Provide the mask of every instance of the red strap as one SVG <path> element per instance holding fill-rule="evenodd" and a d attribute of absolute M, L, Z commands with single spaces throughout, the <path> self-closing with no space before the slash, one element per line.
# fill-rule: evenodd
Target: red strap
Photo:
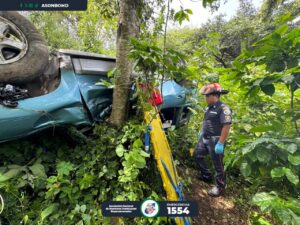
<path fill-rule="evenodd" d="M 212 84 L 214 85 L 214 89 L 217 91 L 221 90 L 220 89 L 220 85 L 217 83 Z"/>

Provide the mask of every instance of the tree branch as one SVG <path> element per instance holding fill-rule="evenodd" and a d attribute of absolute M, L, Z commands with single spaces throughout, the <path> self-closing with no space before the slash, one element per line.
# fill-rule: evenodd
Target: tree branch
<path fill-rule="evenodd" d="M 222 58 L 222 57 L 217 56 L 216 54 L 212 53 L 212 54 L 216 59 L 218 61 L 222 64 L 224 68 L 228 68 L 227 64 L 226 64 Z"/>

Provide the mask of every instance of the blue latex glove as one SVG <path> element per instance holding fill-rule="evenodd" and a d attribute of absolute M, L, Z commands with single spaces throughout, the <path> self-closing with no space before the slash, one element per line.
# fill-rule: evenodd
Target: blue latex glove
<path fill-rule="evenodd" d="M 224 152 L 224 144 L 223 144 L 219 142 L 215 145 L 215 153 L 218 154 L 223 154 Z"/>

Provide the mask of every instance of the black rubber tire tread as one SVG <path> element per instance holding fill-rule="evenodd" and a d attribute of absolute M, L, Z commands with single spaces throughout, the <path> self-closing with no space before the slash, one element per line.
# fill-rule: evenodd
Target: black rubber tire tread
<path fill-rule="evenodd" d="M 49 62 L 49 53 L 47 45 L 44 39 L 34 26 L 28 19 L 16 12 L 6 11 L 0 11 L 0 16 L 10 21 L 16 25 L 23 33 L 27 40 L 28 46 L 27 53 L 19 60 L 15 62 L 8 64 L 0 65 L 0 82 L 5 83 L 19 84 L 26 83 L 42 75 Z"/>

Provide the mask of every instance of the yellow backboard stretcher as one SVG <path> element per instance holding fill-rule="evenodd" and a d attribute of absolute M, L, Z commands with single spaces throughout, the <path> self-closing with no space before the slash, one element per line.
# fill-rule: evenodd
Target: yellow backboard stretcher
<path fill-rule="evenodd" d="M 157 165 L 159 171 L 163 182 L 163 186 L 166 192 L 168 201 L 180 201 L 184 200 L 182 191 L 180 187 L 180 183 L 178 182 L 178 178 L 171 151 L 167 138 L 163 129 L 159 113 L 154 107 L 153 111 L 149 111 L 144 113 L 144 117 L 146 122 L 150 127 L 150 135 L 151 141 L 153 148 L 153 154 L 156 161 Z M 177 225 L 190 225 L 191 223 L 190 219 L 186 217 L 176 217 L 175 220 Z"/>

